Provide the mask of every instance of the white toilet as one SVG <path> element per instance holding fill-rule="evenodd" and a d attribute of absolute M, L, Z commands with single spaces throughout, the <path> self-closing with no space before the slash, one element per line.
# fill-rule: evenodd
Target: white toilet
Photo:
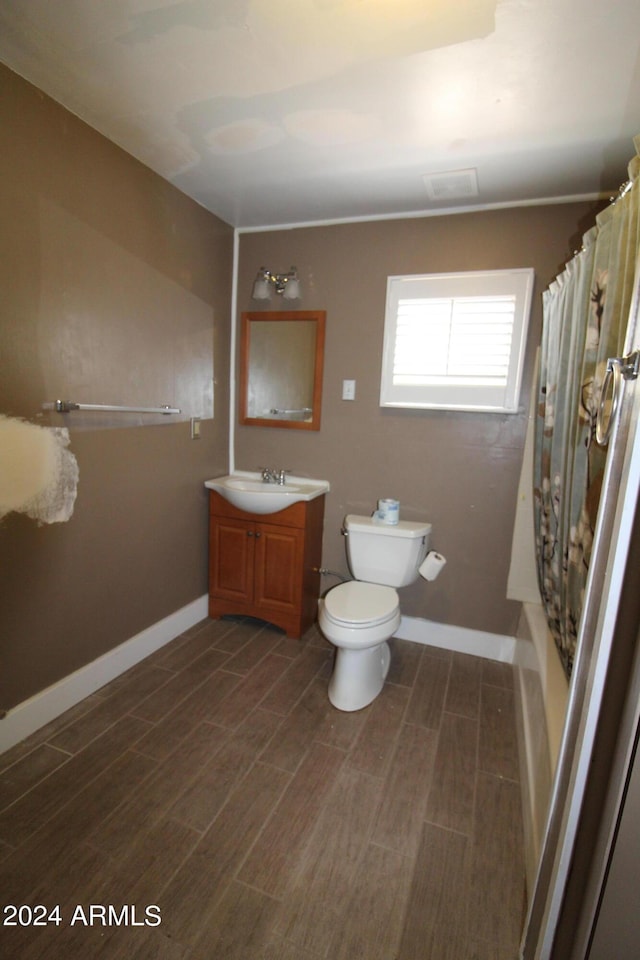
<path fill-rule="evenodd" d="M 355 580 L 343 583 L 330 590 L 320 602 L 319 625 L 323 635 L 337 647 L 335 662 L 328 690 L 329 699 L 336 708 L 345 711 L 356 711 L 370 704 L 381 691 L 389 668 L 390 650 L 387 641 L 398 629 L 400 622 L 399 598 L 395 588 L 413 583 L 418 577 L 418 568 L 427 555 L 431 531 L 431 524 L 402 521 L 391 526 L 369 517 L 347 515 L 344 524 L 349 565 Z"/>

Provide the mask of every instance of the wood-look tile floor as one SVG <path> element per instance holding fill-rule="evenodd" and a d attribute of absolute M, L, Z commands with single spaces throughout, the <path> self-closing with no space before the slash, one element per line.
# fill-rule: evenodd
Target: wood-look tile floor
<path fill-rule="evenodd" d="M 24 960 L 72 958 L 299 960 L 516 960 L 524 907 L 524 857 L 511 667 L 393 639 L 392 667 L 383 692 L 370 707 L 350 715 L 331 708 L 326 692 L 333 650 L 314 627 L 302 641 L 286 640 L 280 631 L 255 621 L 205 620 L 0 758 L 0 899 L 3 909 L 0 955 Z M 5 905 L 24 906 L 16 916 Z"/>

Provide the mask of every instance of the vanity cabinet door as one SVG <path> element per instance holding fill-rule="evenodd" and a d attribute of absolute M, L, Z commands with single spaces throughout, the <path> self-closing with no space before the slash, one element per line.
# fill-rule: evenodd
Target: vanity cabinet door
<path fill-rule="evenodd" d="M 256 528 L 255 546 L 254 585 L 254 601 L 258 607 L 265 607 L 295 614 L 299 607 L 302 585 L 304 550 L 304 531 L 270 524 L 259 524 Z"/>
<path fill-rule="evenodd" d="M 210 522 L 210 593 L 221 599 L 250 603 L 253 597 L 255 532 L 254 523 L 211 516 Z"/>

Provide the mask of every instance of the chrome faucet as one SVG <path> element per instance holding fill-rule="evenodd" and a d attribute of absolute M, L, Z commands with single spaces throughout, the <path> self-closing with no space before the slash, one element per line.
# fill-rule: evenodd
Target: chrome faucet
<path fill-rule="evenodd" d="M 261 470 L 262 481 L 265 483 L 274 483 L 280 485 L 285 485 L 286 481 L 286 470 L 281 468 L 279 469 L 275 469 L 268 467 L 262 467 Z"/>

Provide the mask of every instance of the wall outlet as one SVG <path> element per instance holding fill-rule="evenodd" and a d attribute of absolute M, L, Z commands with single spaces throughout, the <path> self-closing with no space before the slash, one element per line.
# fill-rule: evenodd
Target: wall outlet
<path fill-rule="evenodd" d="M 342 391 L 342 400 L 355 400 L 356 390 L 356 380 L 343 380 Z"/>

